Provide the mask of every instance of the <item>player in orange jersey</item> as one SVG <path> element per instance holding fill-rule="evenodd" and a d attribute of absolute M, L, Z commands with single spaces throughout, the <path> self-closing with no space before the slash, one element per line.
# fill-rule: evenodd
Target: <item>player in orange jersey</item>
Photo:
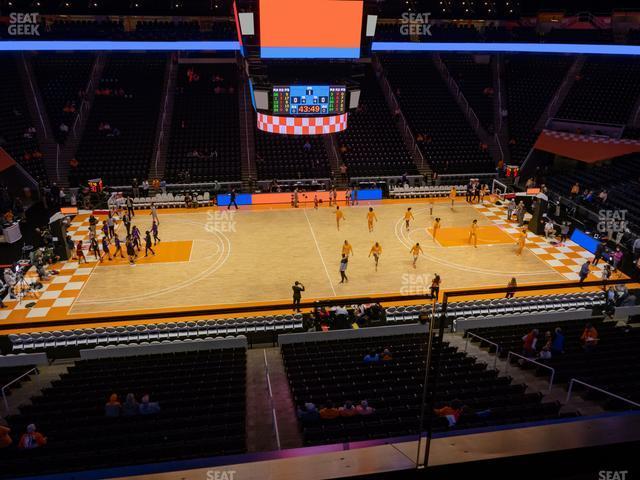
<path fill-rule="evenodd" d="M 350 243 L 346 240 L 345 240 L 343 245 L 342 248 L 342 254 L 348 257 L 348 256 L 353 255 L 353 249 Z"/>
<path fill-rule="evenodd" d="M 517 246 L 516 253 L 517 255 L 521 255 L 523 250 L 524 249 L 526 245 L 527 233 L 527 227 L 522 227 L 518 236 L 516 244 Z"/>
<path fill-rule="evenodd" d="M 473 244 L 473 245 L 476 249 L 477 247 L 477 240 L 478 226 L 477 221 L 478 220 L 474 219 L 470 227 L 468 244 Z"/>
<path fill-rule="evenodd" d="M 457 191 L 455 186 L 452 186 L 450 190 L 449 197 L 451 201 L 451 206 L 452 210 L 454 208 L 454 204 L 457 196 Z"/>
<path fill-rule="evenodd" d="M 404 218 L 407 232 L 409 230 L 410 226 L 410 221 L 415 219 L 411 211 L 413 209 L 410 207 L 408 207 L 406 213 L 405 211 Z"/>
<path fill-rule="evenodd" d="M 374 224 L 377 220 L 377 217 L 372 207 L 369 207 L 369 209 L 367 213 L 367 217 L 368 227 L 369 232 L 373 232 L 374 228 Z"/>
<path fill-rule="evenodd" d="M 377 272 L 379 260 L 382 252 L 382 248 L 381 245 L 377 242 L 375 242 L 370 251 L 369 256 L 370 257 L 373 255 L 375 262 L 375 269 Z"/>
<path fill-rule="evenodd" d="M 436 240 L 436 238 L 439 230 L 441 226 L 441 220 L 438 216 L 434 221 L 432 227 L 432 236 L 434 243 Z"/>
<path fill-rule="evenodd" d="M 336 206 L 336 210 L 335 212 L 337 228 L 338 232 L 340 229 L 340 221 L 345 219 L 343 212 L 341 211 L 339 206 Z"/>
<path fill-rule="evenodd" d="M 410 252 L 413 256 L 413 267 L 415 270 L 417 260 L 420 254 L 423 254 L 423 251 L 419 243 L 417 243 L 411 248 Z"/>

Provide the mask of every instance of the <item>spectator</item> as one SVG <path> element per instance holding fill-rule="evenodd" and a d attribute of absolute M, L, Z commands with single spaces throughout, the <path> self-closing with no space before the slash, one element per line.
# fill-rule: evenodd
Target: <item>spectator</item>
<path fill-rule="evenodd" d="M 105 405 L 105 417 L 116 417 L 120 416 L 122 410 L 122 406 L 120 402 L 116 393 L 112 393 L 108 401 Z"/>
<path fill-rule="evenodd" d="M 380 361 L 380 357 L 377 353 L 372 351 L 373 352 L 371 352 L 364 356 L 364 360 L 363 360 L 365 364 L 376 363 Z"/>
<path fill-rule="evenodd" d="M 597 346 L 598 342 L 598 333 L 591 323 L 587 323 L 580 338 L 581 343 L 585 352 L 589 352 L 593 350 Z"/>
<path fill-rule="evenodd" d="M 512 277 L 507 286 L 507 290 L 505 298 L 512 298 L 515 296 L 515 292 L 517 288 L 517 282 L 515 277 Z"/>
<path fill-rule="evenodd" d="M 529 333 L 522 337 L 523 343 L 523 354 L 527 357 L 531 358 L 536 356 L 536 348 L 538 333 L 539 333 L 537 329 L 532 329 Z"/>
<path fill-rule="evenodd" d="M 570 195 L 571 199 L 575 199 L 580 193 L 580 186 L 578 182 L 576 182 L 572 187 L 570 191 Z"/>
<path fill-rule="evenodd" d="M 328 401 L 322 409 L 320 409 L 319 414 L 320 418 L 324 420 L 334 420 L 340 416 L 339 410 L 334 406 L 332 402 Z"/>
<path fill-rule="evenodd" d="M 564 353 L 564 348 L 565 338 L 561 328 L 557 327 L 555 330 L 553 339 L 551 347 L 551 352 L 554 354 L 560 354 Z"/>
<path fill-rule="evenodd" d="M 318 423 L 320 419 L 320 415 L 315 405 L 309 402 L 304 404 L 304 408 L 298 408 L 297 415 L 303 425 L 307 425 L 314 424 Z"/>
<path fill-rule="evenodd" d="M 11 430 L 8 425 L 5 419 L 0 418 L 0 450 L 8 447 L 13 443 L 12 439 L 10 435 Z"/>
<path fill-rule="evenodd" d="M 458 421 L 463 410 L 463 405 L 461 401 L 456 399 L 449 404 L 443 406 L 443 407 L 434 409 L 434 413 L 439 417 L 445 418 L 448 422 L 449 427 L 455 426 Z"/>
<path fill-rule="evenodd" d="M 167 193 L 167 183 L 165 179 L 162 179 L 160 182 L 160 188 L 162 193 L 165 194 Z"/>
<path fill-rule="evenodd" d="M 356 408 L 357 414 L 363 416 L 367 416 L 373 414 L 375 411 L 375 409 L 369 406 L 367 400 L 362 400 L 358 406 Z"/>
<path fill-rule="evenodd" d="M 381 360 L 384 362 L 392 361 L 393 357 L 389 349 L 387 348 L 385 348 L 382 353 L 381 356 Z"/>
<path fill-rule="evenodd" d="M 47 445 L 47 438 L 37 431 L 35 424 L 29 424 L 26 429 L 26 433 L 23 434 L 18 444 L 18 448 L 28 450 L 38 448 Z"/>
<path fill-rule="evenodd" d="M 621 247 L 616 247 L 616 249 L 612 257 L 613 257 L 613 269 L 618 271 L 618 267 L 622 261 L 624 255 L 620 248 Z"/>
<path fill-rule="evenodd" d="M 587 259 L 584 264 L 582 266 L 579 272 L 579 283 L 582 284 L 587 278 L 589 274 L 590 268 L 591 263 Z"/>
<path fill-rule="evenodd" d="M 306 152 L 310 152 L 312 147 L 309 141 L 308 140 L 304 143 L 303 148 L 303 150 Z"/>
<path fill-rule="evenodd" d="M 146 394 L 141 398 L 141 402 L 139 406 L 139 413 L 142 415 L 149 415 L 156 414 L 160 412 L 160 407 L 158 402 L 150 402 L 150 398 L 148 394 Z"/>
<path fill-rule="evenodd" d="M 357 415 L 358 415 L 357 409 L 354 406 L 351 401 L 346 401 L 344 405 L 343 406 L 339 408 L 339 413 L 341 417 L 353 417 Z"/>
<path fill-rule="evenodd" d="M 603 258 L 605 252 L 605 248 L 606 248 L 605 242 L 599 242 L 596 248 L 594 255 L 595 255 L 592 264 L 594 265 L 598 265 L 599 261 Z"/>
<path fill-rule="evenodd" d="M 122 416 L 136 416 L 139 412 L 139 405 L 135 398 L 134 393 L 128 393 L 125 402 L 122 406 Z"/>
<path fill-rule="evenodd" d="M 552 356 L 552 347 L 553 341 L 552 336 L 550 331 L 546 331 L 548 332 L 545 332 L 545 342 L 541 350 L 540 354 L 540 358 L 543 359 L 550 359 Z"/>

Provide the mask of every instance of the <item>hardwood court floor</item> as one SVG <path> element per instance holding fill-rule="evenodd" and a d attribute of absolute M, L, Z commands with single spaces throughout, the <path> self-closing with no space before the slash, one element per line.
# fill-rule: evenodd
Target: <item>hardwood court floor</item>
<path fill-rule="evenodd" d="M 367 232 L 366 205 L 352 207 L 340 206 L 346 216 L 338 233 L 333 208 L 290 208 L 223 210 L 199 210 L 190 212 L 166 210 L 160 212 L 160 237 L 163 241 L 156 256 L 132 267 L 121 261 L 104 263 L 93 270 L 68 311 L 69 315 L 84 315 L 226 305 L 291 300 L 291 284 L 298 279 L 306 286 L 305 300 L 377 294 L 419 293 L 429 282 L 435 272 L 441 275 L 444 289 L 505 285 L 514 275 L 520 284 L 563 281 L 565 277 L 527 248 L 521 256 L 516 256 L 513 240 L 473 207 L 461 202 L 452 211 L 448 203 L 435 203 L 431 216 L 428 203 L 405 201 L 374 204 L 378 220 L 373 233 Z M 354 255 L 350 258 L 347 273 L 350 283 L 340 284 L 339 265 L 342 244 L 346 238 L 353 245 Z M 480 223 L 477 249 L 463 241 L 474 218 Z M 434 217 L 441 217 L 444 245 L 434 241 L 428 231 Z M 375 240 L 383 246 L 378 272 L 368 253 Z M 418 241 L 425 250 L 414 270 L 409 248 Z M 134 220 L 143 232 L 150 227 L 151 216 L 139 213 Z M 415 217 L 408 232 L 404 226 L 403 215 L 409 205 Z"/>

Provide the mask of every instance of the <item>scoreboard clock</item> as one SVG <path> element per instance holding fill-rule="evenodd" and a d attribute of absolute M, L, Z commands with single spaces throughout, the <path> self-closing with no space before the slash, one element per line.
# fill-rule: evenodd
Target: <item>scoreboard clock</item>
<path fill-rule="evenodd" d="M 317 85 L 313 86 L 299 85 L 291 85 L 287 86 L 274 86 L 272 90 L 272 113 L 276 115 L 299 115 L 303 116 L 312 115 L 333 115 L 345 113 L 346 107 L 346 86 L 341 86 Z"/>

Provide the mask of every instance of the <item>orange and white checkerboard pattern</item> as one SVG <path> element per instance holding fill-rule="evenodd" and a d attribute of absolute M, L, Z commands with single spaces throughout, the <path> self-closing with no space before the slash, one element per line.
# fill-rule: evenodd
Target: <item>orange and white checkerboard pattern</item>
<path fill-rule="evenodd" d="M 78 240 L 83 240 L 83 249 L 88 262 L 80 264 L 74 260 L 70 260 L 54 264 L 49 268 L 58 271 L 58 275 L 52 275 L 49 280 L 43 281 L 43 288 L 36 291 L 34 295 L 28 294 L 21 301 L 9 299 L 8 295 L 4 300 L 7 308 L 0 310 L 0 322 L 13 323 L 20 320 L 43 319 L 54 315 L 57 317 L 66 315 L 98 263 L 89 251 L 89 223 L 88 219 L 90 211 L 76 216 L 69 226 L 67 231 L 76 244 Z M 34 267 L 24 276 L 28 283 L 33 282 L 39 279 Z M 100 225 L 106 217 L 96 215 Z M 98 230 L 98 239 L 102 236 Z M 29 308 L 26 305 L 35 304 Z"/>
<path fill-rule="evenodd" d="M 317 117 L 284 117 L 257 113 L 257 126 L 259 130 L 265 131 L 271 133 L 294 135 L 312 135 L 336 133 L 346 129 L 348 114 Z"/>
<path fill-rule="evenodd" d="M 593 259 L 594 255 L 570 240 L 563 244 L 552 244 L 545 237 L 528 232 L 526 248 L 550 266 L 568 280 L 579 280 L 578 273 L 586 260 Z M 515 238 L 519 232 L 517 222 L 507 220 L 506 207 L 487 203 L 482 205 L 474 205 L 477 211 L 481 213 L 494 224 L 509 234 Z M 591 267 L 591 273 L 593 277 L 602 278 L 603 262 L 598 265 Z"/>

